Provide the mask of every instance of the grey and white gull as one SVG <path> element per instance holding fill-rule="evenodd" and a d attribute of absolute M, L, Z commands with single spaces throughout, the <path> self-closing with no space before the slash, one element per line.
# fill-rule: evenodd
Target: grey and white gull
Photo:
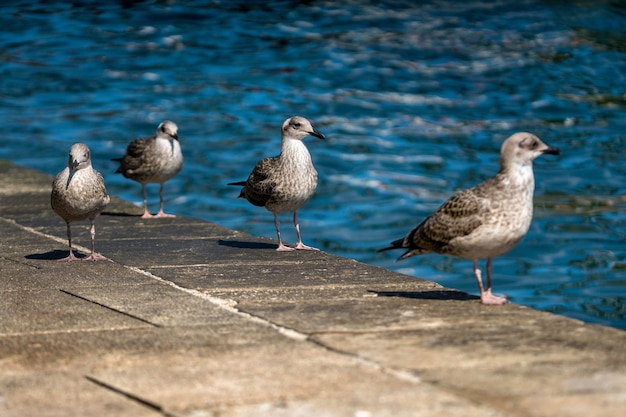
<path fill-rule="evenodd" d="M 534 177 L 532 163 L 535 158 L 544 154 L 560 155 L 559 149 L 548 146 L 533 134 L 522 132 L 514 134 L 504 141 L 501 148 L 500 170 L 495 176 L 472 188 L 458 192 L 443 204 L 438 210 L 423 221 L 403 238 L 391 242 L 391 246 L 380 250 L 407 249 L 397 260 L 432 252 L 452 255 L 471 260 L 483 304 L 503 304 L 507 302 L 506 298 L 492 295 L 491 279 L 493 258 L 508 252 L 526 235 L 532 220 L 533 210 Z M 478 260 L 486 258 L 486 287 L 484 289 Z"/>
<path fill-rule="evenodd" d="M 303 244 L 298 221 L 298 211 L 313 195 L 316 189 L 318 180 L 318 174 L 312 163 L 311 156 L 303 141 L 307 136 L 313 136 L 321 139 L 325 139 L 324 135 L 314 129 L 310 121 L 303 117 L 295 116 L 285 120 L 282 126 L 282 142 L 281 151 L 278 156 L 263 159 L 257 163 L 246 181 L 234 182 L 227 185 L 243 186 L 239 197 L 244 198 L 254 205 L 264 207 L 274 214 L 274 221 L 279 243 L 276 251 L 309 250 L 319 250 Z M 295 247 L 288 247 L 282 243 L 278 214 L 285 211 L 293 211 L 293 221 L 297 236 L 297 243 Z"/>
<path fill-rule="evenodd" d="M 95 253 L 95 217 L 110 203 L 110 198 L 107 193 L 102 175 L 92 167 L 90 151 L 86 144 L 76 143 L 70 149 L 67 167 L 57 174 L 52 184 L 51 201 L 52 208 L 66 223 L 69 248 L 69 255 L 59 261 L 74 261 L 79 259 L 74 256 L 72 248 L 71 222 L 89 219 L 91 226 L 91 254 L 82 260 L 98 261 L 107 259 Z"/>
<path fill-rule="evenodd" d="M 182 167 L 183 158 L 178 135 L 178 127 L 174 122 L 167 120 L 158 125 L 156 136 L 136 139 L 128 145 L 124 157 L 112 159 L 121 163 L 116 173 L 120 173 L 125 177 L 136 181 L 142 184 L 142 193 L 144 208 L 143 219 L 152 218 L 159 218 L 176 217 L 175 215 L 164 213 L 163 200 L 164 183 L 178 174 Z M 146 187 L 148 183 L 160 183 L 160 207 L 157 214 L 152 215 L 148 209 Z"/>

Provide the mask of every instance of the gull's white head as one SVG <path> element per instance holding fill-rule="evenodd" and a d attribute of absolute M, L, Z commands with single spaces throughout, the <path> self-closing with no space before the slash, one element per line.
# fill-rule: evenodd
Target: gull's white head
<path fill-rule="evenodd" d="M 291 139 L 302 140 L 308 136 L 314 136 L 320 139 L 325 139 L 324 135 L 314 129 L 310 121 L 303 117 L 297 116 L 286 119 L 282 126 L 282 137 Z"/>
<path fill-rule="evenodd" d="M 157 132 L 157 138 L 160 138 L 168 140 L 179 140 L 177 133 L 178 129 L 177 125 L 171 121 L 167 120 L 158 125 Z"/>
<path fill-rule="evenodd" d="M 501 171 L 505 171 L 511 169 L 516 166 L 527 166 L 532 165 L 532 161 L 539 156 L 545 154 L 560 155 L 560 149 L 546 145 L 536 136 L 530 133 L 524 132 L 518 132 L 506 139 L 502 145 L 500 158 L 501 164 Z"/>
<path fill-rule="evenodd" d="M 70 148 L 68 162 L 68 167 L 73 171 L 85 168 L 91 166 L 90 151 L 88 147 L 84 144 L 80 143 L 76 143 Z"/>

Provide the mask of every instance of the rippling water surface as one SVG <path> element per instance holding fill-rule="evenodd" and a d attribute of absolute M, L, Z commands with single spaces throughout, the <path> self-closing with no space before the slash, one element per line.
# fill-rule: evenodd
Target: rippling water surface
<path fill-rule="evenodd" d="M 1 99 L 3 134 L 0 157 L 54 174 L 63 168 L 70 145 L 81 140 L 91 146 L 95 167 L 103 173 L 110 193 L 141 204 L 140 185 L 113 173 L 117 166 L 109 159 L 121 155 L 130 139 L 153 134 L 159 122 L 167 118 L 177 122 L 186 161 L 182 173 L 166 185 L 166 209 L 179 214 L 201 218 L 256 235 L 275 237 L 272 214 L 236 198 L 238 191 L 225 183 L 245 179 L 257 159 L 279 153 L 281 124 L 289 115 L 303 115 L 328 137 L 327 141 L 306 141 L 321 177 L 317 195 L 299 212 L 304 241 L 323 250 L 476 293 L 470 261 L 438 255 L 419 256 L 396 264 L 394 254 L 375 251 L 412 228 L 457 190 L 472 186 L 497 172 L 500 142 L 516 131 L 530 131 L 563 151 L 560 157 L 545 156 L 536 160 L 535 218 L 528 235 L 514 250 L 494 261 L 494 289 L 516 302 L 588 321 L 626 328 L 625 178 L 626 111 L 626 8 L 617 2 L 505 1 L 482 2 L 462 1 L 293 1 L 128 1 L 120 2 L 5 2 L 0 8 Z M 285 240 L 296 240 L 288 215 L 282 217 Z M 152 210 L 156 209 L 158 186 L 150 186 Z"/>

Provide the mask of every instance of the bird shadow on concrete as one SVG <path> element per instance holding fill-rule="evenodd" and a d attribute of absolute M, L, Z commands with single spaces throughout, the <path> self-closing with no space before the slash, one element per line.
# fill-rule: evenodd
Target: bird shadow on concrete
<path fill-rule="evenodd" d="M 25 256 L 26 259 L 33 260 L 58 260 L 67 257 L 69 253 L 68 250 L 55 250 L 43 253 L 31 254 Z M 79 259 L 86 257 L 87 255 L 81 253 L 74 250 L 74 255 Z"/>
<path fill-rule="evenodd" d="M 121 217 L 141 217 L 143 213 L 136 214 L 132 213 L 118 212 L 101 212 L 100 215 L 102 216 Z"/>
<path fill-rule="evenodd" d="M 236 248 L 247 249 L 276 249 L 277 245 L 273 243 L 257 242 L 238 241 L 230 240 L 222 240 L 218 240 L 218 245 Z"/>
<path fill-rule="evenodd" d="M 435 300 L 450 300 L 463 301 L 480 299 L 481 298 L 461 291 L 453 290 L 440 290 L 418 291 L 380 291 L 368 290 L 368 292 L 373 293 L 380 297 L 397 297 L 414 299 Z"/>

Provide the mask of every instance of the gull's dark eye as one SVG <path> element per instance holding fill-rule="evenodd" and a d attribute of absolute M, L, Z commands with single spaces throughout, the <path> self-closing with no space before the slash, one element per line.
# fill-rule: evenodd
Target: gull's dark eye
<path fill-rule="evenodd" d="M 525 148 L 533 150 L 535 149 L 539 146 L 539 142 L 535 139 L 531 139 L 530 137 L 526 137 L 520 142 L 518 146 L 521 148 Z M 530 143 L 528 142 L 530 139 Z"/>
<path fill-rule="evenodd" d="M 301 123 L 297 122 L 296 122 L 292 125 L 296 128 L 300 128 L 301 127 Z"/>

